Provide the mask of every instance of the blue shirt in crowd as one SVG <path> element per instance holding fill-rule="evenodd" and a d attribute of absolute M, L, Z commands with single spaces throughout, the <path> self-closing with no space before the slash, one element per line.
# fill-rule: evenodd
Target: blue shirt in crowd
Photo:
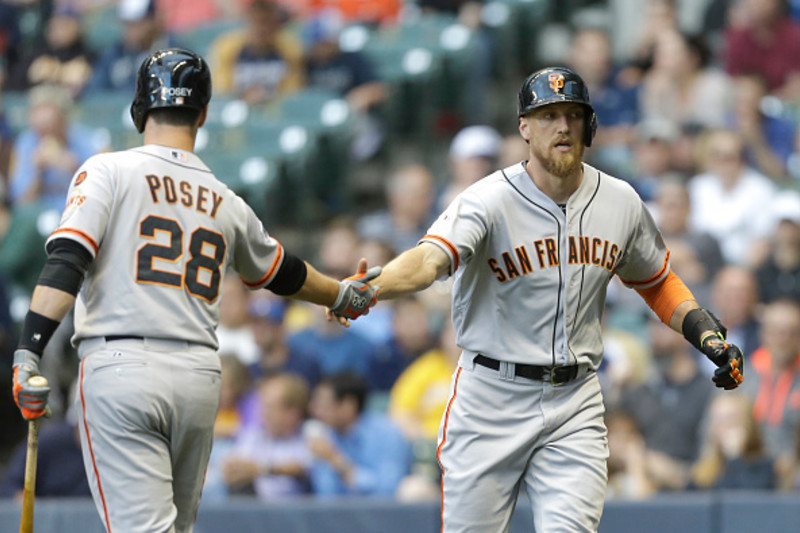
<path fill-rule="evenodd" d="M 34 155 L 41 141 L 39 134 L 29 129 L 21 133 L 16 141 L 14 151 L 14 164 L 12 165 L 10 187 L 10 199 L 15 203 L 21 200 L 36 182 L 37 172 L 34 163 Z M 46 168 L 42 176 L 43 183 L 38 195 L 38 199 L 43 207 L 60 211 L 64 209 L 69 185 L 73 176 L 73 172 L 56 168 Z M 67 146 L 80 164 L 106 147 L 102 138 L 94 134 L 94 130 L 80 124 L 70 124 L 67 130 Z"/>
<path fill-rule="evenodd" d="M 348 458 L 355 469 L 351 483 L 347 485 L 336 470 L 326 461 L 317 458 L 311 465 L 311 481 L 314 494 L 322 496 L 355 495 L 392 496 L 401 480 L 410 472 L 412 458 L 411 447 L 397 427 L 384 415 L 376 413 L 364 413 L 347 434 L 330 433 L 334 445 Z"/>

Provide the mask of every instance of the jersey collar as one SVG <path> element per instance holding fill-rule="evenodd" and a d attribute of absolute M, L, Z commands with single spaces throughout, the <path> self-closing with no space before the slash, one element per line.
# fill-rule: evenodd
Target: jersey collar
<path fill-rule="evenodd" d="M 150 144 L 135 148 L 133 150 L 150 154 L 165 160 L 176 164 L 193 168 L 204 171 L 209 171 L 209 169 L 195 153 L 172 147 L 161 145 Z"/>
<path fill-rule="evenodd" d="M 564 216 L 561 210 L 555 202 L 541 191 L 527 173 L 524 161 L 503 169 L 503 173 L 523 194 L 541 205 L 546 206 L 554 213 Z M 583 178 L 578 188 L 569 198 L 567 204 L 568 210 L 581 209 L 590 202 L 597 188 L 599 180 L 599 171 L 583 162 Z"/>

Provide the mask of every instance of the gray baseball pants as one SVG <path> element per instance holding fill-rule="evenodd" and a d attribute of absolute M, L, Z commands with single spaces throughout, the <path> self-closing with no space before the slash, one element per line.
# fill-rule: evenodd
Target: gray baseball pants
<path fill-rule="evenodd" d="M 219 359 L 214 349 L 205 345 L 158 339 L 129 339 L 108 341 L 102 337 L 81 341 L 78 350 L 81 361 L 77 399 L 80 419 L 79 423 L 84 464 L 95 503 L 103 523 L 109 533 L 185 533 L 193 530 L 213 437 L 213 426 L 218 406 L 221 376 Z"/>
<path fill-rule="evenodd" d="M 597 531 L 603 508 L 607 481 L 606 463 L 608 452 L 601 388 L 596 373 L 590 372 L 569 383 L 558 386 L 513 375 L 513 365 L 503 363 L 499 371 L 477 365 L 463 357 L 451 383 L 450 399 L 439 429 L 439 459 L 442 470 L 443 507 L 442 511 L 443 533 L 498 533 L 507 531 L 520 487 L 524 484 L 531 503 L 536 533 L 592 533 Z"/>

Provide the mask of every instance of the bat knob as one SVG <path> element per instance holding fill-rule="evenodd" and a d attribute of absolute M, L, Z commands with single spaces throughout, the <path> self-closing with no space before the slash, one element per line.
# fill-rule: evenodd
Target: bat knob
<path fill-rule="evenodd" d="M 44 387 L 48 386 L 48 380 L 44 376 L 39 375 L 30 377 L 27 382 L 29 386 L 34 387 Z"/>

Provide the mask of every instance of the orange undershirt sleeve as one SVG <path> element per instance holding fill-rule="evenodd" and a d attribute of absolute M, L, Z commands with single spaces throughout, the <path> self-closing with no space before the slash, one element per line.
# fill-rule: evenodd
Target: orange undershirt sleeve
<path fill-rule="evenodd" d="M 636 289 L 647 304 L 665 324 L 669 325 L 672 315 L 677 307 L 683 302 L 689 300 L 694 300 L 694 296 L 679 277 L 674 272 L 670 271 L 666 277 L 661 282 L 654 286 L 647 289 Z"/>

